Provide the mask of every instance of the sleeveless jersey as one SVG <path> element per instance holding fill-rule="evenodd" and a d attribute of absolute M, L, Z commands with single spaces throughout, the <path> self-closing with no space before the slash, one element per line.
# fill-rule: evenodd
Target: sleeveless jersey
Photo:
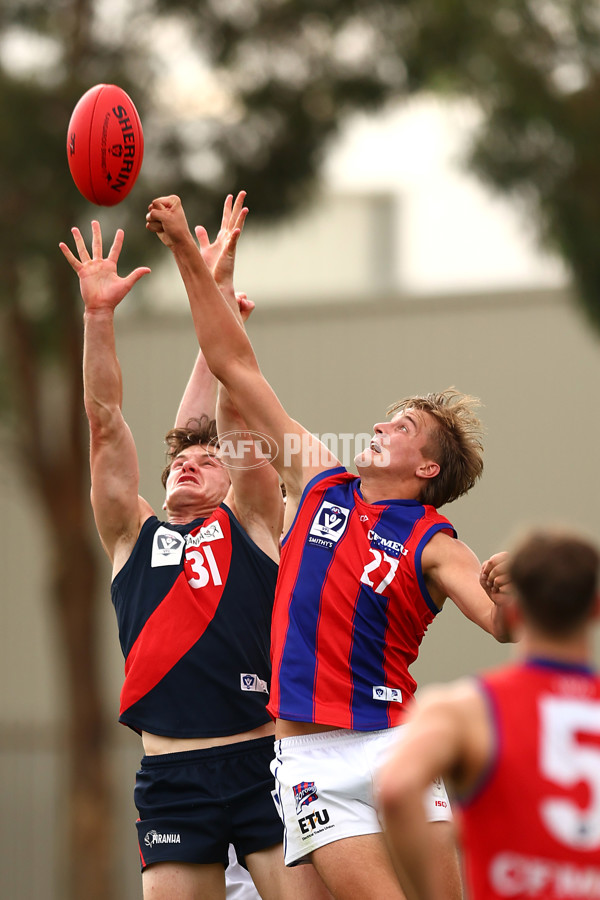
<path fill-rule="evenodd" d="M 536 900 L 590 900 L 600 898 L 600 679 L 586 668 L 559 665 L 542 660 L 531 660 L 524 664 L 505 667 L 483 676 L 480 683 L 487 698 L 495 731 L 495 757 L 483 782 L 472 797 L 462 802 L 462 825 L 465 871 L 470 900 L 499 900 L 505 898 Z"/>
<path fill-rule="evenodd" d="M 269 632 L 278 565 L 254 544 L 224 504 L 211 515 L 180 526 L 160 521 L 153 515 L 144 524 L 129 559 L 112 582 L 111 593 L 118 621 L 120 642 L 125 659 L 125 679 L 121 695 L 120 721 L 138 731 L 179 738 L 224 736 L 249 730 L 270 721 L 266 708 L 270 670 Z"/>
<path fill-rule="evenodd" d="M 306 487 L 294 522 L 283 543 L 272 630 L 273 682 L 269 710 L 274 717 L 364 731 L 378 730 L 398 724 L 417 684 L 408 672 L 427 628 L 438 611 L 427 590 L 421 568 L 422 548 L 439 529 L 455 534 L 451 524 L 433 508 L 412 500 L 395 500 L 366 504 L 358 489 L 359 479 L 341 467 L 318 474 Z"/>

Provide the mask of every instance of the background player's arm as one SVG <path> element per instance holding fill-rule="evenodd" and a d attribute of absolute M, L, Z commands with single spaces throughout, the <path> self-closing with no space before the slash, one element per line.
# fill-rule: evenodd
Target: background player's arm
<path fill-rule="evenodd" d="M 200 351 L 197 356 L 178 409 L 175 420 L 175 428 L 186 428 L 191 421 L 200 419 L 203 414 L 214 420 L 216 416 L 216 411 L 218 384 Z"/>
<path fill-rule="evenodd" d="M 335 457 L 305 429 L 288 415 L 260 370 L 250 342 L 233 309 L 219 290 L 186 227 L 187 235 L 182 232 L 173 233 L 173 222 L 179 219 L 181 206 L 179 198 L 172 196 L 156 199 L 150 206 L 147 223 L 172 250 L 187 290 L 198 339 L 209 366 L 220 382 L 228 389 L 235 407 L 242 410 L 248 427 L 267 436 L 279 450 L 273 464 L 285 483 L 288 497 L 287 517 L 300 497 L 303 487 L 317 472 L 339 463 Z"/>
<path fill-rule="evenodd" d="M 481 578 L 482 568 L 475 554 L 467 545 L 443 532 L 437 532 L 423 549 L 422 558 L 423 572 L 433 597 L 440 607 L 446 597 L 451 599 L 465 616 L 495 637 L 498 641 L 505 642 L 511 640 L 505 619 L 503 607 L 505 603 L 510 602 L 510 585 L 504 574 L 504 566 L 497 562 L 498 586 L 494 587 L 495 582 L 491 575 L 491 582 L 483 588 Z M 495 558 L 504 557 L 505 554 L 499 554 Z"/>
<path fill-rule="evenodd" d="M 426 689 L 412 708 L 411 714 L 396 746 L 378 773 L 376 789 L 387 841 L 407 897 L 422 900 L 443 900 L 447 894 L 445 887 L 436 877 L 440 872 L 431 843 L 430 825 L 426 819 L 423 797 L 431 782 L 437 777 L 443 777 L 448 786 L 462 792 L 472 788 L 483 769 L 490 751 L 487 715 L 482 697 L 471 681 L 460 681 L 448 687 Z"/>
<path fill-rule="evenodd" d="M 83 367 L 85 407 L 90 428 L 91 499 L 99 535 L 116 572 L 129 555 L 143 522 L 152 512 L 151 507 L 138 495 L 139 475 L 137 452 L 131 432 L 122 415 L 122 375 L 116 352 L 114 328 L 114 313 L 117 306 L 140 278 L 151 270 L 142 266 L 123 278 L 117 276 L 117 264 L 124 237 L 122 230 L 117 231 L 112 247 L 105 259 L 102 254 L 102 237 L 99 223 L 92 222 L 92 256 L 88 252 L 78 228 L 72 228 L 78 257 L 62 242 L 60 248 L 79 278 L 82 297 L 85 305 Z"/>

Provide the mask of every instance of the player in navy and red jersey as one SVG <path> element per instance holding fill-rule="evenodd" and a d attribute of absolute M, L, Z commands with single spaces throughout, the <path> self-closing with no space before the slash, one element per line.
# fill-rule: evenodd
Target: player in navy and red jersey
<path fill-rule="evenodd" d="M 380 756 L 396 733 L 395 728 L 415 687 L 407 671 L 428 625 L 449 596 L 469 618 L 501 640 L 505 635 L 499 598 L 505 579 L 503 555 L 493 558 L 482 584 L 477 556 L 456 538 L 452 525 L 435 510 L 468 491 L 482 471 L 480 425 L 472 410 L 472 400 L 453 391 L 408 399 L 392 408 L 393 419 L 376 424 L 372 443 L 356 460 L 359 477 L 348 474 L 333 453 L 287 414 L 260 370 L 249 341 L 216 288 L 213 277 L 204 262 L 184 247 L 174 253 L 188 293 L 197 335 L 209 366 L 244 413 L 248 427 L 265 435 L 279 450 L 271 459 L 287 490 L 284 536 L 272 631 L 273 682 L 269 708 L 276 721 L 276 758 L 273 765 L 285 829 L 284 845 L 287 865 L 311 861 L 337 900 L 356 897 L 389 900 L 403 897 L 381 830 L 372 792 L 372 778 Z M 448 897 L 460 897 L 460 880 L 450 824 L 446 821 L 432 826 L 431 839 L 438 848 L 438 866 L 444 871 Z M 180 198 L 172 196 L 155 199 L 147 215 L 147 228 L 167 234 L 180 214 Z M 439 782 L 427 794 L 430 820 L 449 819 L 448 800 Z"/>
<path fill-rule="evenodd" d="M 121 372 L 115 349 L 114 310 L 147 269 L 139 268 L 123 279 L 116 274 L 124 233 L 119 229 L 107 258 L 103 257 L 100 225 L 93 221 L 91 257 L 78 229 L 72 229 L 79 259 L 62 243 L 61 249 L 79 277 L 84 306 L 84 399 L 90 426 L 92 503 L 99 535 L 112 564 L 112 594 L 125 661 L 125 680 L 121 697 L 120 721 L 140 733 L 145 751 L 135 788 L 144 896 L 162 900 L 225 897 L 225 870 L 231 843 L 249 869 L 262 897 L 271 900 L 300 900 L 310 888 L 311 872 L 291 877 L 282 862 L 282 826 L 272 799 L 271 763 L 274 726 L 266 708 L 270 678 L 269 635 L 284 505 L 277 476 L 247 437 L 245 423 L 223 390 L 218 394 L 217 419 L 221 433 L 238 434 L 235 458 L 217 452 L 216 431 L 198 409 L 206 410 L 206 394 L 214 389 L 214 379 L 199 355 L 177 416 L 176 428 L 167 435 L 169 463 L 163 475 L 165 520 L 161 522 L 138 492 L 139 474 L 135 443 L 121 412 Z M 234 249 L 246 214 L 243 193 L 226 201 L 221 231 L 213 245 L 199 232 L 199 249 L 182 214 L 178 231 L 199 258 L 204 255 L 211 263 L 224 294 L 236 309 L 237 327 L 242 327 L 233 286 Z M 322 883 L 310 892 L 325 897 Z"/>
<path fill-rule="evenodd" d="M 576 535 L 545 530 L 531 533 L 517 545 L 510 567 L 515 594 L 514 608 L 505 613 L 522 634 L 518 661 L 450 685 L 429 688 L 416 703 L 403 739 L 380 773 L 379 789 L 388 835 L 400 863 L 420 899 L 437 900 L 444 896 L 430 850 L 420 801 L 421 789 L 434 772 L 444 774 L 462 804 L 460 819 L 466 885 L 470 900 L 534 899 L 543 900 L 589 900 L 600 897 L 600 678 L 592 666 L 592 628 L 597 622 L 600 600 L 598 593 L 598 548 Z"/>

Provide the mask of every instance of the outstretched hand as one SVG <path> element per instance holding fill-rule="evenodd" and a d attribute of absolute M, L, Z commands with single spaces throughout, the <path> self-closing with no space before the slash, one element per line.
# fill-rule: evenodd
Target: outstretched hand
<path fill-rule="evenodd" d="M 233 303 L 235 299 L 233 280 L 237 244 L 249 209 L 243 205 L 247 192 L 240 191 L 234 200 L 230 193 L 225 199 L 220 229 L 214 241 L 210 241 L 207 231 L 203 226 L 196 226 L 195 233 L 201 254 L 222 293 Z M 176 194 L 157 198 L 150 203 L 146 217 L 146 228 L 155 233 L 163 243 L 173 251 L 179 246 L 185 246 L 192 238 L 181 200 Z"/>
<path fill-rule="evenodd" d="M 138 267 L 125 277 L 117 275 L 117 265 L 124 239 L 123 229 L 118 229 L 107 257 L 103 259 L 102 236 L 99 222 L 95 219 L 92 223 L 92 255 L 90 256 L 81 233 L 77 227 L 71 228 L 78 254 L 78 258 L 63 241 L 59 243 L 61 251 L 79 278 L 81 294 L 87 310 L 105 309 L 114 310 L 138 280 L 151 271 L 148 267 Z"/>
<path fill-rule="evenodd" d="M 202 255 L 214 278 L 221 291 L 231 299 L 235 295 L 233 282 L 236 248 L 249 209 L 243 205 L 247 193 L 241 190 L 233 201 L 233 195 L 229 194 L 225 199 L 220 229 L 214 241 L 210 242 L 206 229 L 202 226 L 196 226 L 195 231 Z"/>

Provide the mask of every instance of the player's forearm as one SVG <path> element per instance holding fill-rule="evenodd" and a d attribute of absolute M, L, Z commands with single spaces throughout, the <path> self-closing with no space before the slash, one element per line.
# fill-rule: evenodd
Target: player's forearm
<path fill-rule="evenodd" d="M 201 350 L 197 356 L 189 379 L 182 397 L 175 421 L 175 427 L 186 427 L 188 422 L 193 419 L 198 419 L 205 415 L 211 419 L 215 419 L 217 398 L 217 382 L 215 377 L 208 366 Z"/>
<path fill-rule="evenodd" d="M 499 643 L 503 643 L 514 642 L 515 638 L 512 634 L 507 622 L 500 597 L 499 602 L 495 603 L 490 613 L 491 629 L 491 633 Z"/>
<path fill-rule="evenodd" d="M 115 416 L 121 416 L 122 396 L 122 375 L 116 352 L 114 329 L 114 316 L 112 310 L 94 310 L 84 312 L 84 323 L 83 375 L 84 387 L 84 404 L 92 431 L 109 427 Z"/>
<path fill-rule="evenodd" d="M 193 245 L 184 244 L 173 247 L 172 251 L 187 291 L 194 325 L 200 346 L 209 368 L 222 383 L 229 386 L 232 364 L 241 362 L 249 368 L 258 368 L 251 345 L 239 318 L 239 314 L 222 294 L 201 255 Z"/>
<path fill-rule="evenodd" d="M 390 797 L 383 807 L 384 821 L 384 829 L 394 864 L 401 884 L 409 900 L 440 900 L 441 894 L 437 892 L 433 870 L 437 862 L 431 859 L 430 851 L 430 826 L 426 821 L 423 804 L 423 791 L 412 789 L 392 799 Z"/>

